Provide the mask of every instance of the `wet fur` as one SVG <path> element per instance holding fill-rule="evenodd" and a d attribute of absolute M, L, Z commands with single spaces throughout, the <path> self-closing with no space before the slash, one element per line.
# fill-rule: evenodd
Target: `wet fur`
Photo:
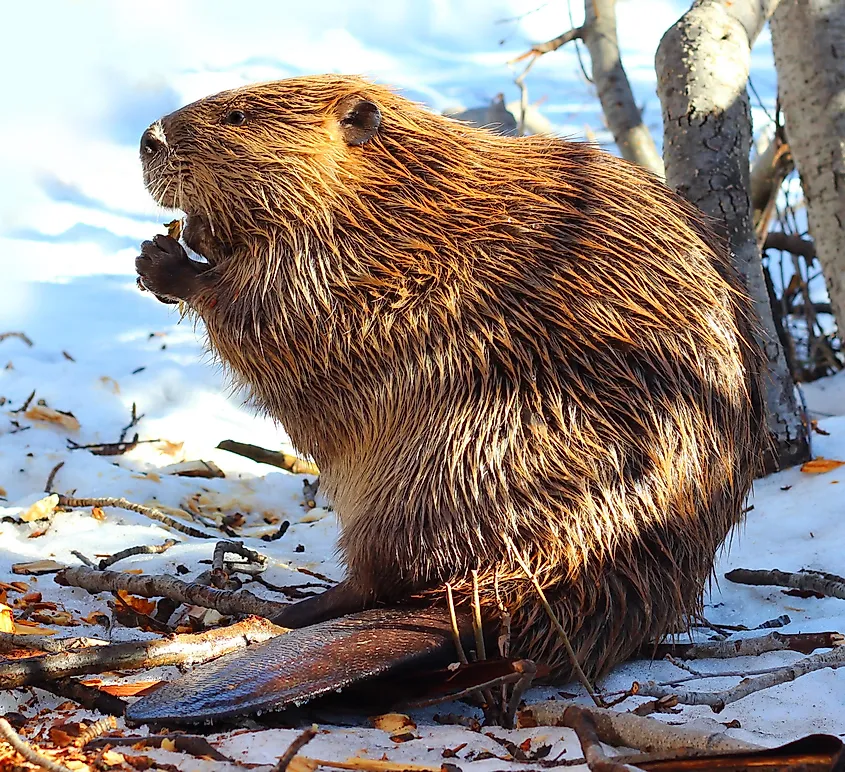
<path fill-rule="evenodd" d="M 760 354 L 752 339 L 753 313 L 723 247 L 696 210 L 643 170 L 590 146 L 551 138 L 501 138 L 428 112 L 394 93 L 353 77 L 323 76 L 248 87 L 206 98 L 162 119 L 169 150 L 144 166 L 146 183 L 159 202 L 188 212 L 187 241 L 213 264 L 185 300 L 206 325 L 210 347 L 303 453 L 313 455 L 342 524 L 340 547 L 351 585 L 372 600 L 391 602 L 422 592 L 440 597 L 444 581 L 465 588 L 469 570 L 479 568 L 484 602 L 494 605 L 494 579 L 513 615 L 513 651 L 569 676 L 566 654 L 502 535 L 529 559 L 587 671 L 594 677 L 671 630 L 697 609 L 718 548 L 740 516 L 765 443 Z M 346 144 L 340 119 L 350 99 L 370 100 L 382 113 L 378 132 L 364 145 Z M 242 126 L 226 125 L 223 118 L 235 108 L 248 117 Z"/>

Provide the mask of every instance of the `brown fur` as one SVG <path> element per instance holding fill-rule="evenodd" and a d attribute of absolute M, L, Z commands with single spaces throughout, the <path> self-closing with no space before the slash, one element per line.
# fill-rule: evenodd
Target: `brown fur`
<path fill-rule="evenodd" d="M 754 315 L 722 245 L 703 222 L 700 213 L 643 170 L 593 147 L 551 138 L 501 138 L 426 111 L 386 89 L 353 77 L 323 76 L 253 86 L 209 97 L 163 118 L 168 151 L 145 163 L 146 182 L 159 203 L 184 209 L 189 215 L 186 239 L 214 265 L 187 301 L 205 323 L 211 348 L 268 413 L 283 424 L 296 447 L 314 458 L 342 523 L 340 546 L 352 588 L 386 603 L 442 588 L 447 580 L 465 589 L 469 571 L 479 568 L 485 603 L 493 603 L 494 578 L 513 614 L 513 652 L 549 665 L 558 677 L 570 674 L 565 652 L 502 535 L 529 559 L 587 671 L 595 676 L 676 627 L 698 608 L 716 551 L 740 517 L 764 443 L 761 361 L 751 333 Z M 340 120 L 351 99 L 377 104 L 382 122 L 369 142 L 348 144 Z M 244 125 L 227 125 L 223 119 L 234 108 L 246 113 Z"/>

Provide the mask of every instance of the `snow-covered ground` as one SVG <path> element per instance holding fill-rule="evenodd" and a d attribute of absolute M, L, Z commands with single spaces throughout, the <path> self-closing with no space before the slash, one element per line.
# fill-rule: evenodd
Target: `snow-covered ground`
<path fill-rule="evenodd" d="M 171 217 L 156 211 L 143 189 L 136 154 L 137 139 L 149 121 L 191 99 L 241 83 L 320 71 L 360 72 L 397 86 L 436 109 L 483 104 L 500 91 L 515 98 L 507 59 L 570 26 L 565 3 L 549 3 L 518 21 L 504 21 L 536 8 L 539 0 L 383 3 L 361 2 L 104 2 L 21 4 L 5 11 L 12 28 L 38 31 L 11 36 L 0 54 L 5 72 L 23 73 L 4 84 L 6 111 L 0 155 L 6 171 L 0 191 L 0 333 L 19 329 L 33 340 L 32 348 L 15 337 L 0 342 L 0 516 L 16 516 L 42 495 L 49 472 L 62 461 L 52 488 L 80 496 L 123 496 L 135 502 L 197 509 L 210 518 L 240 512 L 246 517 L 245 541 L 271 557 L 266 579 L 282 586 L 306 580 L 297 566 L 339 577 L 333 551 L 336 528 L 333 513 L 303 507 L 303 479 L 214 449 L 219 440 L 232 439 L 273 448 L 285 446 L 282 430 L 250 412 L 202 352 L 199 331 L 134 286 L 133 259 L 138 245 Z M 48 600 L 71 612 L 75 624 L 59 634 L 127 638 L 137 632 L 80 623 L 92 610 L 105 608 L 106 598 L 11 574 L 11 564 L 45 558 L 78 565 L 73 549 L 93 558 L 130 546 L 181 540 L 166 554 L 127 559 L 120 568 L 173 574 L 178 564 L 202 571 L 213 544 L 173 533 L 139 515 L 108 508 L 102 520 L 81 509 L 21 526 L 0 520 L 0 582 L 25 579 Z M 845 572 L 842 555 L 844 467 L 817 476 L 790 470 L 757 483 L 748 519 L 719 561 L 717 579 L 733 567 Z M 729 705 L 718 717 L 705 707 L 686 707 L 668 720 L 740 725 L 729 733 L 768 746 L 816 731 L 845 735 L 845 673 L 826 669 Z M 363 727 L 333 728 L 307 746 L 310 757 L 342 759 L 356 755 L 440 764 L 443 750 L 466 744 L 453 761 L 472 769 L 506 769 L 503 760 L 471 761 L 482 749 L 504 758 L 504 747 L 482 734 L 434 723 L 431 709 L 415 713 L 419 739 L 396 745 L 383 731 Z M 782 632 L 845 631 L 845 600 L 788 597 L 775 588 L 743 587 L 721 579 L 710 594 L 705 615 L 714 623 L 755 626 L 786 613 L 791 619 Z M 624 62 L 651 125 L 660 121 L 651 60 L 660 35 L 683 10 L 685 2 L 620 2 Z M 530 78 L 531 99 L 544 99 L 543 112 L 562 133 L 577 134 L 602 125 L 589 85 L 580 77 L 572 50 L 541 60 Z M 828 435 L 814 435 L 814 452 L 826 458 L 845 460 L 845 375 L 806 388 L 807 399 Z M 244 761 L 272 763 L 297 733 L 292 729 L 220 737 L 219 750 Z M 160 439 L 118 457 L 96 456 L 68 445 L 115 441 L 129 420 L 133 402 L 144 416 L 136 428 L 142 439 Z M 618 668 L 602 685 L 610 691 L 626 689 L 635 681 L 673 679 L 679 671 L 667 662 L 634 662 Z M 573 734 L 561 728 L 494 732 L 497 736 L 553 744 L 549 758 L 581 755 Z M 53 409 L 72 412 L 80 424 L 75 430 L 13 413 L 32 392 Z M 40 692 L 0 692 L 0 715 L 11 710 L 32 715 L 61 701 Z M 225 479 L 201 480 L 155 473 L 181 459 L 214 461 L 226 474 Z M 753 58 L 756 88 L 772 102 L 774 76 L 765 39 Z M 773 667 L 801 658 L 797 653 L 779 653 L 729 662 L 730 669 Z M 267 544 L 256 539 L 285 518 L 293 524 L 283 539 Z M 737 679 L 697 682 L 696 688 L 721 689 Z M 726 664 L 707 660 L 696 667 L 717 672 Z M 176 764 L 180 756 L 159 751 L 160 758 Z M 556 693 L 537 689 L 529 701 Z M 193 760 L 182 768 L 202 768 Z"/>

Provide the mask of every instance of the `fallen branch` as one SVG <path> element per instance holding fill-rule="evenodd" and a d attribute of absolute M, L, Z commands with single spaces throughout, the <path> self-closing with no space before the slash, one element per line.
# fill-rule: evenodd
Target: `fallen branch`
<path fill-rule="evenodd" d="M 213 535 L 205 533 L 170 517 L 157 509 L 133 503 L 124 498 L 81 498 L 66 496 L 62 494 L 57 494 L 59 498 L 58 504 L 63 507 L 75 508 L 84 507 L 108 507 L 119 508 L 138 513 L 157 521 L 177 531 L 196 538 L 211 539 L 217 538 Z M 189 517 L 188 513 L 184 513 Z"/>
<path fill-rule="evenodd" d="M 152 554 L 162 554 L 178 543 L 172 540 L 168 540 L 160 545 L 141 545 L 121 550 L 106 558 L 101 559 L 98 565 L 98 570 L 104 570 L 119 561 L 132 556 Z"/>
<path fill-rule="evenodd" d="M 165 665 L 196 664 L 274 637 L 285 630 L 262 619 L 250 618 L 225 628 L 220 628 L 199 634 L 176 635 L 152 641 L 121 643 L 16 660 L 0 663 L 0 689 L 11 689 L 29 685 L 39 686 L 45 682 L 76 676 L 123 670 L 145 669 Z"/>
<path fill-rule="evenodd" d="M 715 692 L 693 691 L 663 686 L 653 682 L 637 685 L 636 695 L 660 698 L 674 695 L 682 705 L 707 705 L 716 713 L 721 712 L 727 705 L 740 700 L 756 692 L 794 680 L 804 675 L 829 667 L 834 669 L 845 665 L 845 647 L 841 646 L 829 651 L 807 657 L 789 666 L 775 669 L 755 678 L 746 678 L 738 684 L 730 689 Z"/>
<path fill-rule="evenodd" d="M 295 474 L 319 475 L 319 470 L 314 463 L 290 454 L 279 451 L 272 451 L 258 446 L 231 440 L 225 440 L 218 443 L 217 448 L 239 455 L 259 463 L 268 464 Z"/>
<path fill-rule="evenodd" d="M 60 697 L 74 701 L 86 710 L 96 711 L 111 716 L 123 716 L 126 708 L 126 703 L 123 699 L 91 686 L 80 683 L 72 678 L 62 678 L 54 680 L 43 680 L 37 684 L 38 688 Z"/>
<path fill-rule="evenodd" d="M 205 737 L 190 735 L 167 734 L 163 735 L 134 736 L 130 737 L 100 737 L 85 743 L 86 748 L 97 748 L 127 746 L 142 748 L 161 748 L 164 743 L 173 744 L 174 749 L 178 752 L 185 753 L 198 758 L 207 758 L 212 760 L 233 763 L 238 763 L 216 750 Z"/>
<path fill-rule="evenodd" d="M 845 643 L 845 636 L 837 632 L 828 632 L 788 634 L 773 632 L 764 636 L 744 639 L 705 642 L 690 644 L 659 644 L 652 655 L 656 658 L 662 658 L 668 655 L 682 659 L 720 659 L 759 655 L 767 652 L 788 650 L 809 654 L 820 648 L 831 648 Z"/>
<path fill-rule="evenodd" d="M 635 772 L 636 768 L 616 762 L 606 756 L 598 737 L 596 724 L 590 712 L 572 705 L 568 710 L 571 727 L 575 731 L 588 766 L 591 772 Z"/>
<path fill-rule="evenodd" d="M 79 587 L 91 593 L 123 591 L 146 598 L 163 597 L 182 603 L 213 609 L 225 615 L 251 615 L 270 618 L 282 612 L 289 604 L 262 599 L 246 590 L 229 591 L 203 585 L 185 582 L 169 575 L 137 575 L 108 571 L 98 571 L 83 566 L 61 570 L 54 579 L 59 585 Z"/>
<path fill-rule="evenodd" d="M 753 570 L 738 568 L 725 574 L 725 578 L 736 583 L 757 586 L 772 586 L 787 587 L 804 591 L 816 592 L 829 597 L 845 599 L 845 580 L 834 575 L 809 571 L 798 573 L 783 572 L 776 569 L 768 570 Z"/>
<path fill-rule="evenodd" d="M 599 708 L 578 706 L 562 701 L 547 701 L 528 706 L 519 713 L 519 727 L 560 726 L 572 728 L 575 713 L 571 712 L 572 707 L 588 713 L 594 721 L 598 738 L 603 742 L 616 747 L 624 746 L 647 752 L 676 750 L 679 746 L 701 751 L 725 753 L 759 749 L 759 746 L 730 737 L 724 732 L 714 732 L 681 726 L 673 726 L 651 718 Z"/>
<path fill-rule="evenodd" d="M 27 761 L 48 770 L 48 772 L 71 772 L 67 767 L 54 761 L 39 753 L 30 746 L 18 735 L 5 718 L 0 717 L 0 736 L 19 754 Z"/>
<path fill-rule="evenodd" d="M 10 633 L 0 633 L 0 652 L 37 650 L 49 653 L 57 653 L 90 647 L 108 645 L 108 641 L 94 638 L 81 637 L 73 638 L 59 638 L 43 635 L 18 635 Z"/>

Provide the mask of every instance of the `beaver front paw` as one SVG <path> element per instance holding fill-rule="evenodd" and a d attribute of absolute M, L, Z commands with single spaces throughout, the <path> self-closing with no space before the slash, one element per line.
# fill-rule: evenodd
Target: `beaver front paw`
<path fill-rule="evenodd" d="M 138 285 L 141 289 L 151 291 L 161 302 L 172 303 L 189 299 L 196 292 L 198 277 L 203 268 L 190 259 L 181 244 L 169 236 L 159 234 L 151 241 L 145 241 L 141 246 L 141 253 L 135 260 L 136 270 L 139 276 Z"/>

